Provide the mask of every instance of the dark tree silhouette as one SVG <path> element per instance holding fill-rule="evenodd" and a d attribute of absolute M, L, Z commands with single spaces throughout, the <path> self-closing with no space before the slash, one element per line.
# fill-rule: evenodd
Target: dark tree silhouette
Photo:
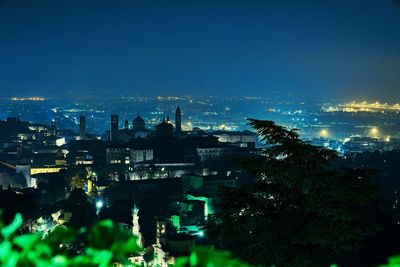
<path fill-rule="evenodd" d="M 85 192 L 81 189 L 75 189 L 71 191 L 68 197 L 64 202 L 62 208 L 73 213 L 70 221 L 68 225 L 78 230 L 80 227 L 89 227 L 96 219 L 96 213 L 95 209 L 94 204 L 90 202 L 88 197 Z"/>
<path fill-rule="evenodd" d="M 315 146 L 301 140 L 296 129 L 289 130 L 272 122 L 250 119 L 249 123 L 259 134 L 267 146 L 261 155 L 241 160 L 243 167 L 257 177 L 257 182 L 235 189 L 225 189 L 222 193 L 219 205 L 220 210 L 215 216 L 213 222 L 208 227 L 208 233 L 219 241 L 221 245 L 233 251 L 233 253 L 250 263 L 266 266 L 328 266 L 339 252 L 352 251 L 359 249 L 360 243 L 364 238 L 376 231 L 377 227 L 369 223 L 362 215 L 362 208 L 369 204 L 376 193 L 376 188 L 370 181 L 371 171 L 360 169 L 332 169 L 329 164 L 339 157 L 335 151 Z"/>

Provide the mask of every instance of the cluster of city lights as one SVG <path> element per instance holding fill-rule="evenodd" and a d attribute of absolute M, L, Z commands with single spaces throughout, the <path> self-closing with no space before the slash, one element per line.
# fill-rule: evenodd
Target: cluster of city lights
<path fill-rule="evenodd" d="M 326 129 L 322 129 L 321 131 L 320 129 L 319 135 L 320 137 L 327 138 L 329 137 L 329 131 Z"/>
<path fill-rule="evenodd" d="M 335 112 L 339 111 L 348 112 L 383 112 L 381 113 L 388 112 L 399 112 L 400 110 L 400 103 L 392 104 L 376 102 L 374 103 L 369 103 L 365 101 L 363 102 L 359 102 L 353 101 L 353 102 L 342 104 L 340 104 L 336 106 L 331 106 L 325 107 L 322 109 L 326 112 Z"/>
<path fill-rule="evenodd" d="M 383 135 L 377 126 L 373 126 L 368 129 L 368 136 L 372 138 L 376 138 L 384 141 L 385 142 L 390 142 L 392 138 L 389 135 L 385 136 Z M 330 134 L 329 129 L 323 128 L 325 129 L 321 129 L 318 133 L 318 136 L 322 138 L 329 138 L 330 136 Z M 349 139 L 349 137 L 347 141 L 351 140 Z M 346 143 L 346 138 L 345 141 Z"/>
<path fill-rule="evenodd" d="M 12 97 L 11 100 L 14 101 L 42 101 L 46 100 L 45 98 L 41 97 L 30 97 L 24 98 Z"/>
<path fill-rule="evenodd" d="M 184 99 L 183 97 L 171 96 L 157 96 L 156 99 L 159 100 L 177 100 Z"/>
<path fill-rule="evenodd" d="M 391 140 L 391 136 L 387 135 L 389 136 L 382 136 L 380 131 L 379 128 L 376 127 L 372 127 L 369 131 L 369 133 L 370 137 L 375 138 L 379 138 L 385 142 L 390 142 Z"/>

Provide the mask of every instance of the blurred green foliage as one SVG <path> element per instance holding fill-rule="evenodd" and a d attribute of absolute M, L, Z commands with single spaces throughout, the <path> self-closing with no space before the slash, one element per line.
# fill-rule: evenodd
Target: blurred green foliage
<path fill-rule="evenodd" d="M 21 215 L 17 214 L 11 224 L 7 226 L 0 222 L 1 233 L 0 242 L 0 266 L 7 267 L 28 267 L 32 266 L 51 267 L 51 266 L 60 267 L 96 266 L 103 267 L 110 266 L 115 262 L 124 263 L 128 264 L 128 257 L 133 253 L 143 251 L 137 244 L 137 237 L 134 236 L 119 225 L 115 224 L 110 220 L 96 222 L 88 231 L 84 228 L 79 231 L 73 230 L 64 226 L 58 226 L 46 236 L 42 237 L 40 233 L 26 234 L 21 234 L 20 230 L 23 221 Z M 76 243 L 82 235 L 87 236 L 77 245 Z M 78 252 L 71 248 L 79 248 L 83 248 Z"/>
<path fill-rule="evenodd" d="M 106 220 L 97 222 L 88 230 L 84 229 L 77 231 L 64 226 L 58 226 L 48 234 L 43 237 L 38 233 L 34 233 L 22 234 L 20 230 L 23 222 L 21 214 L 17 214 L 11 224 L 5 226 L 0 219 L 0 266 L 5 267 L 29 267 L 33 266 L 48 267 L 107 267 L 116 262 L 133 266 L 128 261 L 128 257 L 133 254 L 143 252 L 142 248 L 138 246 L 137 238 L 121 226 L 114 223 L 110 220 Z M 238 260 L 232 257 L 230 252 L 225 251 L 215 250 L 204 247 L 198 247 L 187 257 L 181 257 L 177 259 L 175 266 L 180 267 L 249 267 L 249 265 Z M 388 264 L 378 266 L 380 267 L 400 267 L 400 256 L 394 256 L 389 259 Z M 82 250 L 77 253 L 70 248 L 76 247 L 77 238 L 82 235 L 87 236 L 82 241 Z M 338 265 L 330 265 L 334 267 Z"/>
<path fill-rule="evenodd" d="M 381 265 L 378 267 L 400 267 L 400 256 L 392 256 L 394 257 L 390 257 L 387 264 Z"/>
<path fill-rule="evenodd" d="M 246 267 L 250 266 L 232 257 L 231 254 L 227 251 L 210 250 L 209 248 L 197 247 L 192 253 L 189 257 L 184 257 L 178 258 L 175 266 L 182 267 L 217 267 L 221 266 L 226 267 Z"/>
<path fill-rule="evenodd" d="M 0 219 L 0 266 L 5 267 L 29 267 L 33 266 L 48 267 L 107 267 L 117 262 L 129 266 L 133 265 L 127 260 L 131 255 L 143 252 L 142 248 L 138 246 L 137 237 L 119 225 L 114 223 L 110 220 L 106 220 L 97 222 L 87 231 L 84 227 L 78 231 L 64 226 L 58 226 L 47 234 L 43 236 L 39 233 L 29 233 L 25 234 L 21 233 L 21 227 L 23 223 L 21 214 L 17 214 L 11 224 L 5 226 Z M 213 250 L 207 248 L 199 247 L 188 257 L 184 257 L 178 258 L 175 266 L 182 267 L 190 266 L 193 267 L 216 267 L 220 266 L 229 267 L 246 267 L 247 265 L 231 257 L 230 252 Z"/>

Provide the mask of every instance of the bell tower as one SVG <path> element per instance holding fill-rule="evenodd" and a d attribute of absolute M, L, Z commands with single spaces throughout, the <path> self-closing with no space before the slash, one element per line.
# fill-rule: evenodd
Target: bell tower
<path fill-rule="evenodd" d="M 110 134 L 110 141 L 117 141 L 118 137 L 119 122 L 118 121 L 118 115 L 114 114 L 112 115 L 111 116 Z"/>
<path fill-rule="evenodd" d="M 182 130 L 181 127 L 181 111 L 179 106 L 178 106 L 175 113 L 175 132 L 176 134 L 180 134 Z"/>

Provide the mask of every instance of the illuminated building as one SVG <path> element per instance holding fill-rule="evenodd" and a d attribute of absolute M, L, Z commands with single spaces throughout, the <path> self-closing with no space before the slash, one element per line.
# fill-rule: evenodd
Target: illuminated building
<path fill-rule="evenodd" d="M 134 207 L 132 210 L 132 231 L 133 235 L 134 235 L 138 237 L 138 245 L 141 246 L 142 246 L 142 235 L 140 231 L 139 218 L 138 211 L 139 213 L 139 209 L 135 204 Z"/>
<path fill-rule="evenodd" d="M 107 164 L 131 164 L 152 161 L 153 159 L 153 149 L 143 144 L 137 143 L 139 144 L 121 145 L 116 145 L 106 148 L 106 160 Z"/>
<path fill-rule="evenodd" d="M 61 146 L 65 145 L 66 144 L 66 140 L 65 137 L 60 137 L 62 138 L 57 138 L 56 141 L 56 145 L 60 147 Z"/>
<path fill-rule="evenodd" d="M 61 149 L 58 149 L 57 154 L 56 152 L 56 156 L 55 165 L 58 166 L 62 166 L 66 165 L 66 162 L 64 154 Z"/>
<path fill-rule="evenodd" d="M 37 182 L 37 178 L 30 176 L 30 165 L 13 165 L 0 161 L 0 188 L 8 187 L 9 186 L 22 188 L 31 187 L 36 187 Z"/>
<path fill-rule="evenodd" d="M 86 154 L 88 152 L 85 152 L 81 151 L 80 153 L 81 155 L 76 156 L 75 160 L 75 164 L 78 165 L 89 165 L 93 164 L 93 156 Z"/>
<path fill-rule="evenodd" d="M 257 134 L 250 131 L 224 131 L 220 131 L 212 132 L 211 134 L 216 137 L 218 137 L 218 141 L 221 142 L 238 143 L 236 142 L 249 143 L 256 143 L 258 139 L 258 135 Z"/>
<path fill-rule="evenodd" d="M 157 244 L 166 245 L 167 227 L 167 221 L 163 220 L 157 220 L 156 223 L 156 242 Z"/>
<path fill-rule="evenodd" d="M 114 141 L 128 142 L 132 140 L 132 139 L 141 138 L 145 138 L 151 134 L 153 132 L 150 130 L 145 128 L 145 120 L 138 114 L 136 118 L 133 120 L 131 130 L 129 127 L 129 121 L 125 120 L 123 129 L 119 129 L 118 119 L 118 115 L 112 115 L 111 118 L 110 141 L 116 142 Z"/>
<path fill-rule="evenodd" d="M 88 195 L 92 195 L 93 191 L 93 181 L 90 177 L 87 181 L 87 193 Z"/>
<path fill-rule="evenodd" d="M 125 159 L 127 159 L 129 154 L 129 149 L 127 148 L 106 148 L 106 154 L 107 164 L 121 164 L 125 163 Z"/>
<path fill-rule="evenodd" d="M 154 255 L 153 259 L 149 265 L 150 266 L 165 267 L 172 266 L 167 263 L 168 257 L 168 253 L 163 250 L 161 245 L 159 244 L 153 244 L 152 247 L 153 251 L 153 255 Z"/>
<path fill-rule="evenodd" d="M 153 149 L 131 149 L 130 152 L 130 156 L 131 162 L 136 163 L 144 162 L 153 160 Z"/>
<path fill-rule="evenodd" d="M 349 140 L 345 142 L 342 148 L 345 154 L 348 153 L 357 153 L 370 152 L 379 151 L 383 150 L 384 144 L 383 142 L 375 138 L 365 137 L 354 137 Z"/>
<path fill-rule="evenodd" d="M 226 146 L 218 145 L 219 146 L 204 147 L 198 148 L 196 149 L 198 158 L 202 162 L 216 160 L 226 156 L 232 156 L 234 152 L 234 148 L 230 146 Z"/>
<path fill-rule="evenodd" d="M 39 174 L 44 173 L 56 173 L 60 171 L 62 169 L 66 169 L 66 167 L 64 166 L 45 166 L 41 167 L 31 167 L 30 172 L 31 175 Z"/>

